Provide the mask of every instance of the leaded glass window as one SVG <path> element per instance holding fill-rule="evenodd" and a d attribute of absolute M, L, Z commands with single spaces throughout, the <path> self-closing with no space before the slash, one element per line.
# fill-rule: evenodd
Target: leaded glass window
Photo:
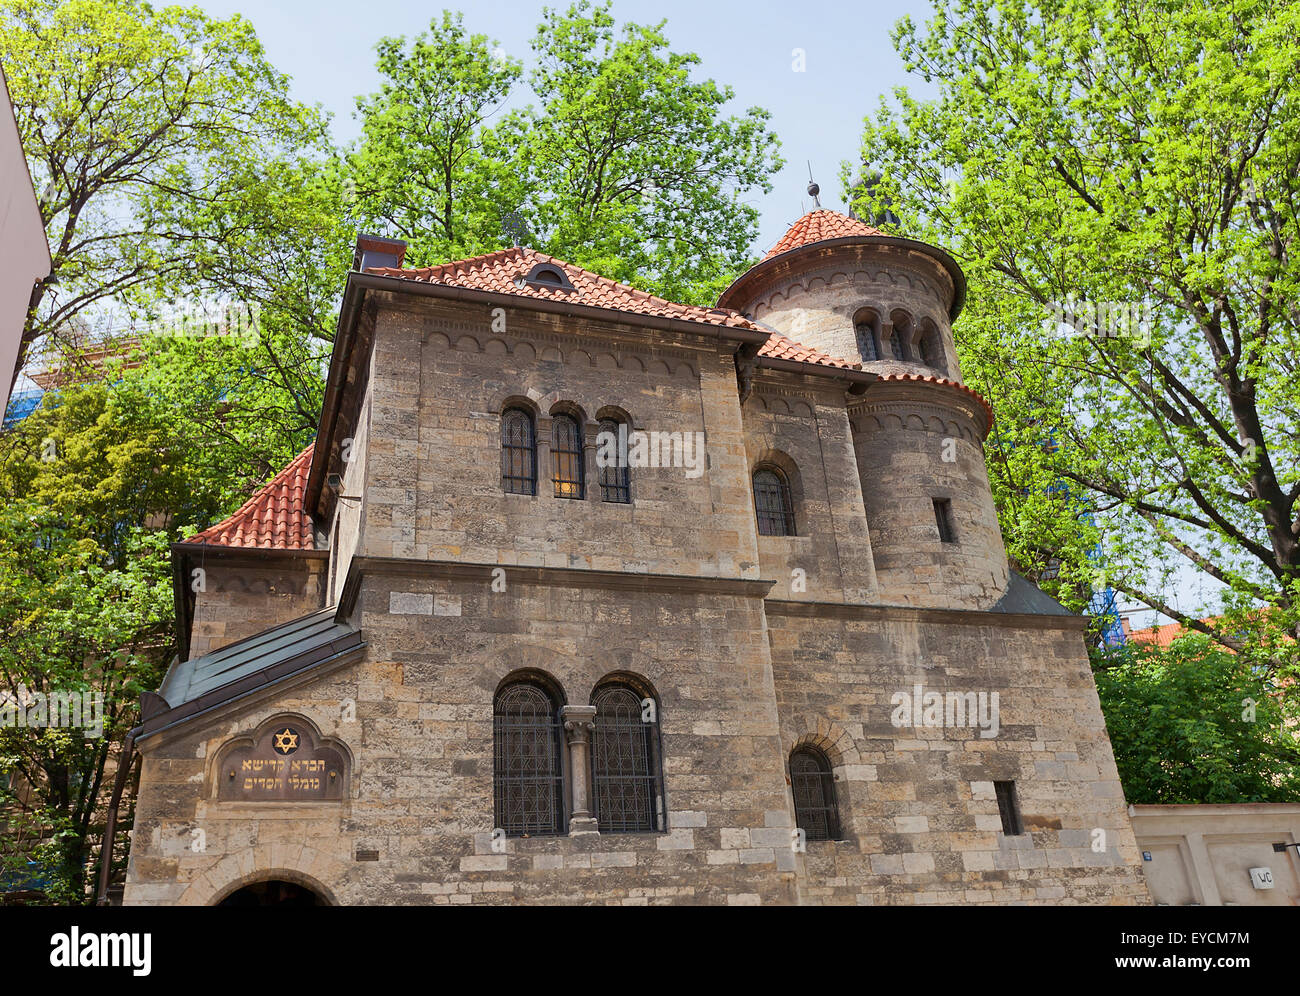
<path fill-rule="evenodd" d="M 558 415 L 553 420 L 551 454 L 552 474 L 556 498 L 583 499 L 584 469 L 584 455 L 581 429 L 576 419 L 567 415 Z"/>
<path fill-rule="evenodd" d="M 542 836 L 563 834 L 564 810 L 562 748 L 562 733 L 556 702 L 546 689 L 531 681 L 520 681 L 505 687 L 497 694 L 494 704 L 494 770 L 495 826 L 504 829 L 508 836 Z"/>
<path fill-rule="evenodd" d="M 597 690 L 593 698 L 596 711 L 592 744 L 592 762 L 595 812 L 600 833 L 662 831 L 663 815 L 656 704 L 622 685 L 607 685 Z"/>
<path fill-rule="evenodd" d="M 501 470 L 502 488 L 507 493 L 536 495 L 536 445 L 533 419 L 530 413 L 521 409 L 510 409 L 503 413 L 501 427 Z"/>
<path fill-rule="evenodd" d="M 779 536 L 795 536 L 795 524 L 790 489 L 784 476 L 777 469 L 764 467 L 757 470 L 753 477 L 754 497 L 760 535 Z"/>

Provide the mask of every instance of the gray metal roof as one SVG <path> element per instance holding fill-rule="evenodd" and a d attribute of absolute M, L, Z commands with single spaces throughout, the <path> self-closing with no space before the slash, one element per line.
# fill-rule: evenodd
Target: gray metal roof
<path fill-rule="evenodd" d="M 989 611 L 994 612 L 1014 614 L 1033 614 L 1063 616 L 1071 616 L 1075 615 L 1055 600 L 1012 570 L 1010 574 L 1008 589 L 1000 599 Z"/>
<path fill-rule="evenodd" d="M 335 619 L 336 608 L 330 607 L 271 628 L 203 656 L 174 664 L 169 670 L 157 695 L 146 695 L 142 704 L 143 719 L 141 734 L 146 735 L 326 661 L 350 654 L 364 646 L 359 629 Z"/>

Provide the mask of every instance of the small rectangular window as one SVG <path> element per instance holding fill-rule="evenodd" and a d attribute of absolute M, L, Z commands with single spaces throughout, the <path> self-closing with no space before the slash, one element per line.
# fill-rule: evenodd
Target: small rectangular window
<path fill-rule="evenodd" d="M 1019 805 L 1014 781 L 995 781 L 994 785 L 1004 833 L 1009 836 L 1014 836 L 1023 834 Z"/>
<path fill-rule="evenodd" d="M 950 499 L 933 498 L 934 511 L 940 539 L 945 543 L 956 543 L 956 536 L 952 518 L 951 503 Z"/>

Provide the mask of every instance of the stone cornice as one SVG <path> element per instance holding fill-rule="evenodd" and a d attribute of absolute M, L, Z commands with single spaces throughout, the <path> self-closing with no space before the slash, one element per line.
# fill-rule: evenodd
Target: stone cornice
<path fill-rule="evenodd" d="M 598 588 L 606 590 L 718 595 L 763 599 L 775 584 L 772 580 L 624 572 L 574 568 L 562 568 L 360 556 L 352 558 L 340 599 L 338 618 L 345 619 L 352 613 L 361 583 L 368 576 L 395 576 L 478 583 L 490 585 L 498 568 L 506 572 L 507 583 L 556 587 Z"/>
<path fill-rule="evenodd" d="M 1008 627 L 1084 631 L 1089 618 L 1081 615 L 1052 615 L 1028 613 L 1012 613 L 984 610 L 952 609 L 874 604 L 797 601 L 767 598 L 764 603 L 767 614 L 794 617 L 883 621 L 930 622 L 951 625 Z"/>
<path fill-rule="evenodd" d="M 959 265 L 947 252 L 929 244 L 901 237 L 856 235 L 816 242 L 765 260 L 746 271 L 721 294 L 718 307 L 737 308 L 745 304 L 742 298 L 760 296 L 762 292 L 754 289 L 770 287 L 772 281 L 788 280 L 792 275 L 823 265 L 822 260 L 847 260 L 853 257 L 868 258 L 869 253 L 878 256 L 884 255 L 879 249 L 892 250 L 891 267 L 912 254 L 926 258 L 930 266 L 945 274 L 950 284 L 949 320 L 955 320 L 965 302 L 966 278 Z"/>

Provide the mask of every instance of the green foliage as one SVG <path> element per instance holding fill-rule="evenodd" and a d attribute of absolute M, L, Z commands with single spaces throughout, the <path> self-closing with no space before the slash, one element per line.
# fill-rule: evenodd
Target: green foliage
<path fill-rule="evenodd" d="M 743 198 L 750 189 L 771 190 L 770 176 L 783 165 L 766 111 L 751 107 L 741 116 L 722 117 L 722 109 L 734 96 L 731 88 L 691 78 L 700 57 L 672 52 L 663 25 L 616 25 L 607 5 L 593 7 L 584 1 L 563 14 L 547 9 L 532 46 L 537 62 L 529 82 L 541 105 L 531 117 L 523 146 L 530 169 L 531 212 L 547 252 L 675 300 L 707 304 L 752 260 L 748 251 L 757 233 L 758 211 Z"/>
<path fill-rule="evenodd" d="M 39 285 L 23 335 L 32 342 L 51 333 L 67 339 L 76 327 L 96 324 L 103 305 L 225 289 L 261 301 L 295 299 L 298 318 L 312 307 L 318 268 L 300 257 L 328 244 L 335 253 L 338 195 L 309 162 L 328 154 L 324 116 L 287 98 L 287 79 L 269 65 L 249 23 L 238 16 L 222 22 L 195 8 L 154 8 L 134 0 L 0 0 L 0 54 L 55 262 L 51 279 Z"/>
<path fill-rule="evenodd" d="M 699 56 L 672 52 L 662 25 L 616 24 L 608 8 L 583 2 L 562 13 L 546 9 L 532 45 L 536 64 L 526 79 L 539 104 L 505 113 L 504 106 L 523 87 L 523 65 L 498 51 L 486 36 L 466 33 L 459 15 L 445 14 L 416 39 L 383 39 L 377 64 L 385 79 L 380 91 L 358 101 L 365 134 L 349 157 L 358 216 L 410 241 L 408 259 L 422 266 L 494 250 L 509 244 L 503 220 L 515 211 L 529 228 L 529 246 L 678 301 L 709 303 L 750 260 L 749 249 L 757 230 L 757 211 L 742 198 L 751 189 L 770 190 L 770 175 L 782 165 L 766 112 L 752 107 L 741 116 L 722 116 L 732 90 L 691 76 Z"/>
<path fill-rule="evenodd" d="M 502 150 L 490 122 L 523 74 L 519 62 L 495 54 L 486 35 L 466 33 L 461 15 L 444 11 L 441 20 L 432 20 L 429 31 L 411 40 L 384 37 L 377 45 L 377 66 L 384 79 L 379 92 L 357 99 L 364 135 L 349 157 L 355 209 L 367 220 L 410 242 L 407 259 L 417 266 L 485 253 L 500 248 L 501 216 L 521 194 L 511 150 Z"/>
<path fill-rule="evenodd" d="M 1232 629 L 1202 622 L 1165 597 L 1180 569 L 1201 573 L 1228 587 L 1230 604 L 1266 605 L 1293 636 L 1300 632 L 1295 584 L 1300 575 L 1300 316 L 1295 306 L 1300 275 L 1291 250 L 1300 234 L 1295 207 L 1300 190 L 1300 107 L 1293 98 L 1300 47 L 1300 2 L 1173 4 L 1152 0 L 951 0 L 922 34 L 905 18 L 894 37 L 907 66 L 938 88 L 938 99 L 918 103 L 903 90 L 866 125 L 861 158 L 884 175 L 872 198 L 858 191 L 860 211 L 873 214 L 887 199 L 901 218 L 900 232 L 951 247 L 970 277 L 970 303 L 956 330 L 966 378 L 992 400 L 998 419 L 988 461 L 1010 554 L 1019 568 L 1077 607 L 1102 582 L 1241 649 Z M 1098 541 L 1105 543 L 1104 580 L 1086 557 Z"/>
<path fill-rule="evenodd" d="M 155 337 L 120 358 L 108 374 L 113 382 L 92 381 L 47 394 L 38 410 L 0 438 L 0 693 L 96 690 L 104 697 L 104 738 L 85 740 L 77 730 L 0 729 L 0 775 L 17 774 L 16 790 L 0 796 L 14 847 L 0 850 L 0 861 L 13 871 L 35 859 L 56 900 L 72 903 L 85 900 L 85 867 L 102 827 L 108 772 L 125 732 L 135 723 L 140 692 L 156 689 L 175 646 L 169 543 L 229 513 L 310 439 L 315 421 L 263 367 L 268 350 L 286 359 L 275 338 Z M 318 354 L 303 375 L 317 386 Z M 123 807 L 124 828 L 130 825 L 133 798 L 129 793 Z"/>
<path fill-rule="evenodd" d="M 15 498 L 6 488 L 7 499 L 0 507 L 0 695 L 7 703 L 26 702 L 30 693 L 92 693 L 102 696 L 102 735 L 86 737 L 87 728 L 0 725 L 0 803 L 6 822 L 5 844 L 0 845 L 0 874 L 23 870 L 35 860 L 51 900 L 66 903 L 86 902 L 86 864 L 102 830 L 102 793 L 106 766 L 133 720 L 140 692 L 157 688 L 169 648 L 172 613 L 166 535 L 129 527 L 115 538 L 115 550 L 99 546 L 73 518 L 26 497 Z"/>
<path fill-rule="evenodd" d="M 1165 650 L 1133 644 L 1121 650 L 1094 651 L 1094 674 L 1126 799 L 1134 804 L 1300 802 L 1300 747 L 1296 724 L 1300 722 L 1294 678 L 1279 683 L 1267 677 L 1267 669 L 1248 656 L 1226 651 L 1198 633 L 1177 640 Z"/>
<path fill-rule="evenodd" d="M 295 457 L 315 436 L 324 387 L 322 373 L 329 361 L 329 345 L 284 321 L 273 324 L 264 321 L 245 330 L 246 335 L 151 335 L 122 356 L 122 364 L 140 364 L 119 371 L 109 394 L 122 409 L 145 414 L 157 425 L 166 426 L 173 452 L 183 454 L 185 477 L 193 506 L 175 505 L 169 524 L 175 527 L 204 526 L 234 511 L 248 496 Z"/>

